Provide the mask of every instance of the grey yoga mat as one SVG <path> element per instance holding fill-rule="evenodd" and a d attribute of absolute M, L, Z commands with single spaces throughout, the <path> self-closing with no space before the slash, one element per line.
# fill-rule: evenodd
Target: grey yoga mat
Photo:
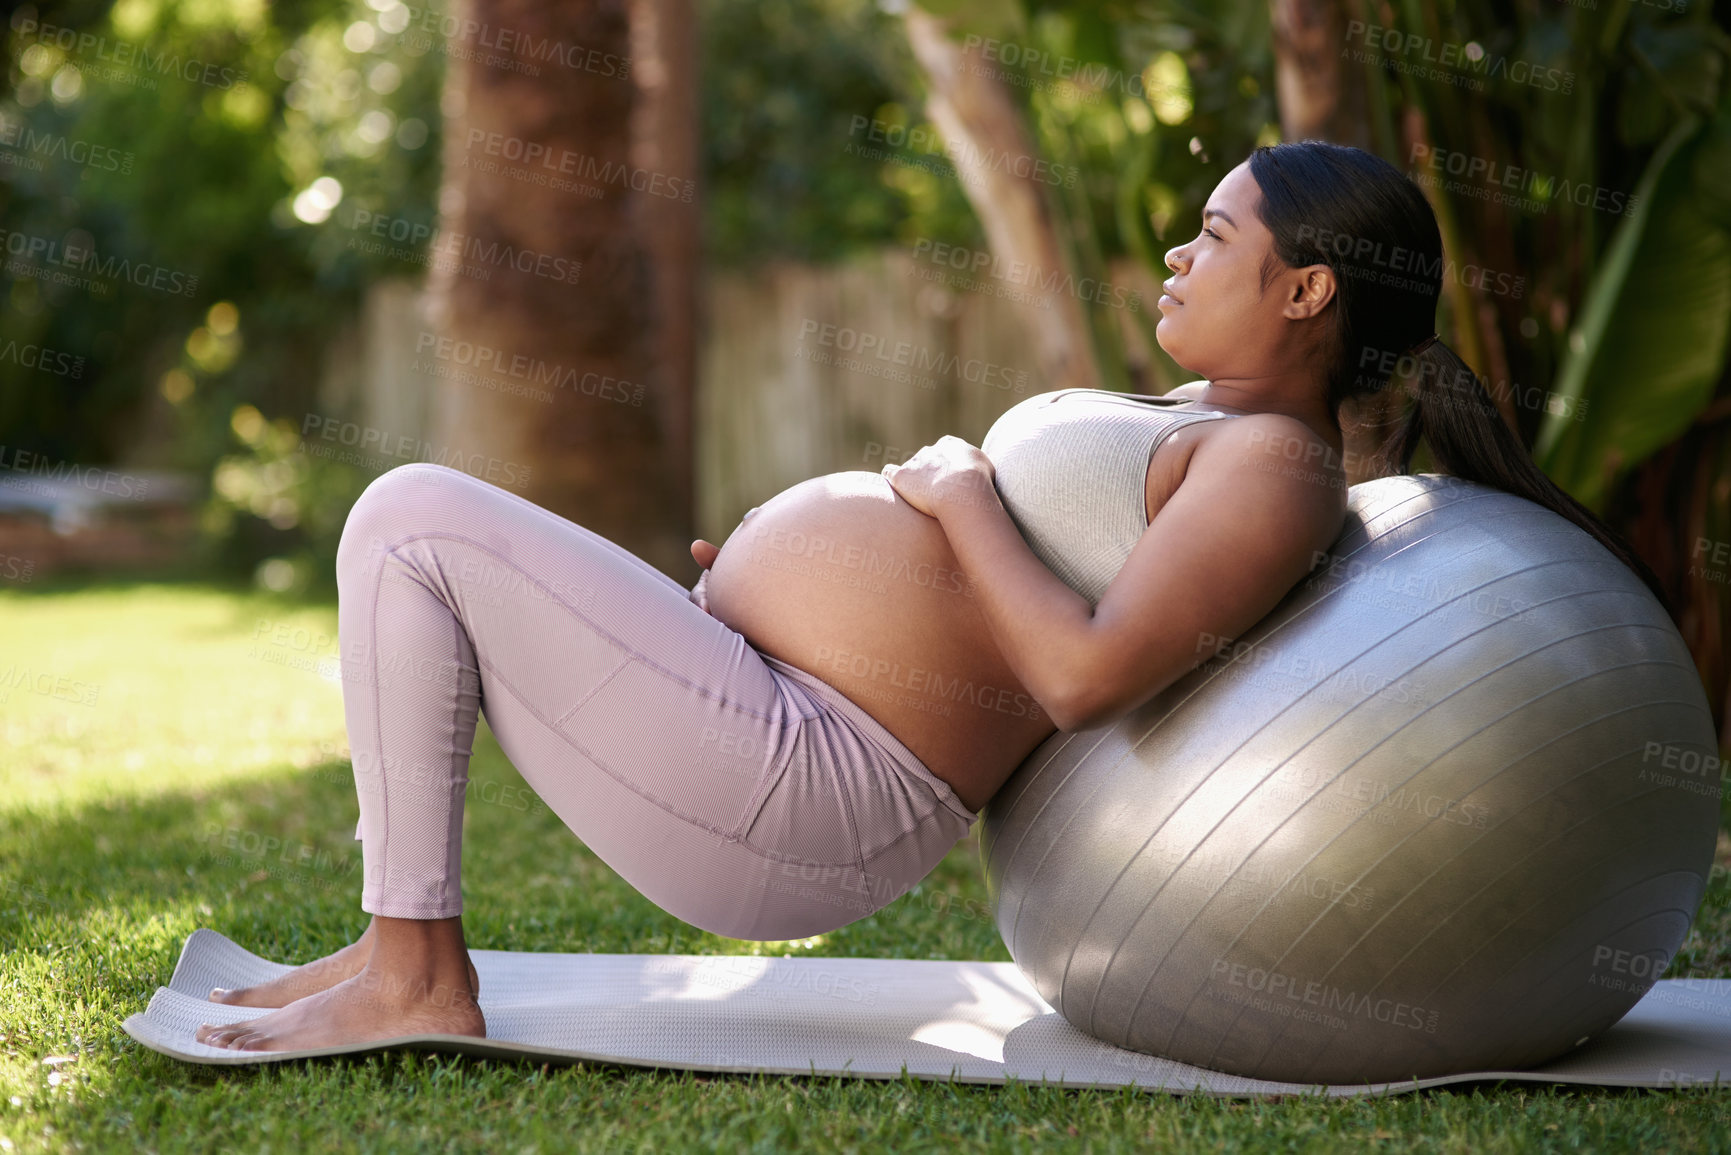
<path fill-rule="evenodd" d="M 235 1052 L 198 1043 L 193 1035 L 201 1022 L 232 1022 L 268 1012 L 206 1002 L 209 988 L 249 986 L 292 969 L 253 954 L 215 931 L 200 928 L 188 936 L 170 982 L 122 1026 L 135 1040 L 157 1051 L 193 1063 L 232 1065 L 401 1049 L 721 1072 L 899 1078 L 902 1072 L 927 1080 L 996 1084 L 1012 1080 L 1072 1087 L 1118 1087 L 1231 1096 L 1387 1093 L 1484 1079 L 1650 1088 L 1731 1084 L 1731 980 L 1663 980 L 1613 1029 L 1545 1067 L 1523 1071 L 1486 1071 L 1375 1086 L 1314 1087 L 1241 1078 L 1113 1047 L 1080 1032 L 1049 1007 L 1010 963 L 885 959 L 545 953 L 472 949 L 489 1036 L 413 1035 L 355 1045 L 280 1052 Z"/>

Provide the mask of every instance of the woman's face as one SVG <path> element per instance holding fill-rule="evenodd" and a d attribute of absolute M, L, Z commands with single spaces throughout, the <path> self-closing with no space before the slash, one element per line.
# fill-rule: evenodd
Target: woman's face
<path fill-rule="evenodd" d="M 1203 210 L 1202 228 L 1194 240 L 1169 250 L 1165 261 L 1173 272 L 1157 305 L 1162 315 L 1155 332 L 1159 343 L 1183 368 L 1209 380 L 1263 378 L 1281 364 L 1290 364 L 1291 351 L 1282 345 L 1295 334 L 1283 321 L 1314 316 L 1332 293 L 1332 274 L 1324 265 L 1295 270 L 1282 266 L 1278 277 L 1264 291 L 1261 268 L 1272 252 L 1272 236 L 1256 215 L 1261 192 L 1245 161 L 1229 172 L 1214 190 Z"/>

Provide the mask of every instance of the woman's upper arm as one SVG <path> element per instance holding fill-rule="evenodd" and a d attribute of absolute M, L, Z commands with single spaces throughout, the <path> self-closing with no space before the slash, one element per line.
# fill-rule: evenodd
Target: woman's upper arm
<path fill-rule="evenodd" d="M 1346 504 L 1345 482 L 1339 471 L 1293 462 L 1279 451 L 1296 436 L 1315 441 L 1315 435 L 1292 418 L 1274 415 L 1250 415 L 1224 423 L 1194 448 L 1181 484 L 1171 493 L 1094 609 L 1090 686 L 1076 694 L 1085 725 L 1102 725 L 1135 708 L 1265 616 L 1313 567 L 1318 555 L 1339 535 Z"/>

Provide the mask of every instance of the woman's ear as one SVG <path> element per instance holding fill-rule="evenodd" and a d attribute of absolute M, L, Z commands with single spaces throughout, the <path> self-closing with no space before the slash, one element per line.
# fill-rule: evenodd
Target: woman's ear
<path fill-rule="evenodd" d="M 1337 289 L 1336 272 L 1324 262 L 1292 271 L 1287 300 L 1282 315 L 1292 319 L 1306 319 L 1316 316 L 1334 297 Z"/>

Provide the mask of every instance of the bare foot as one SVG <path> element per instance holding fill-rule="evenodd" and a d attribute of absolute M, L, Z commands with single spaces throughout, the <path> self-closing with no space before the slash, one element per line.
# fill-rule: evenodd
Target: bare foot
<path fill-rule="evenodd" d="M 226 1025 L 201 1024 L 194 1037 L 200 1042 L 214 1046 L 247 1051 L 273 1051 L 344 1045 L 417 1034 L 455 1034 L 486 1038 L 486 1024 L 469 985 L 440 980 L 433 974 L 390 974 L 370 964 L 348 979 L 256 1018 Z"/>
<path fill-rule="evenodd" d="M 368 929 L 373 936 L 370 955 L 354 973 L 259 1017 L 226 1025 L 201 1024 L 194 1037 L 208 1045 L 244 1050 L 283 1050 L 342 1045 L 426 1033 L 486 1036 L 485 1020 L 476 1002 L 479 984 L 464 941 L 460 916 L 438 919 L 407 919 L 376 915 Z M 335 965 L 312 973 L 329 980 Z M 366 935 L 349 949 L 362 946 Z"/>
<path fill-rule="evenodd" d="M 325 957 L 297 967 L 272 980 L 246 988 L 212 988 L 208 1000 L 227 1005 L 269 1008 L 282 1008 L 297 1000 L 331 987 L 357 974 L 365 967 L 373 952 L 375 923 L 371 923 L 356 941 Z M 478 973 L 470 961 L 468 967 L 471 986 L 478 996 L 479 989 Z"/>

